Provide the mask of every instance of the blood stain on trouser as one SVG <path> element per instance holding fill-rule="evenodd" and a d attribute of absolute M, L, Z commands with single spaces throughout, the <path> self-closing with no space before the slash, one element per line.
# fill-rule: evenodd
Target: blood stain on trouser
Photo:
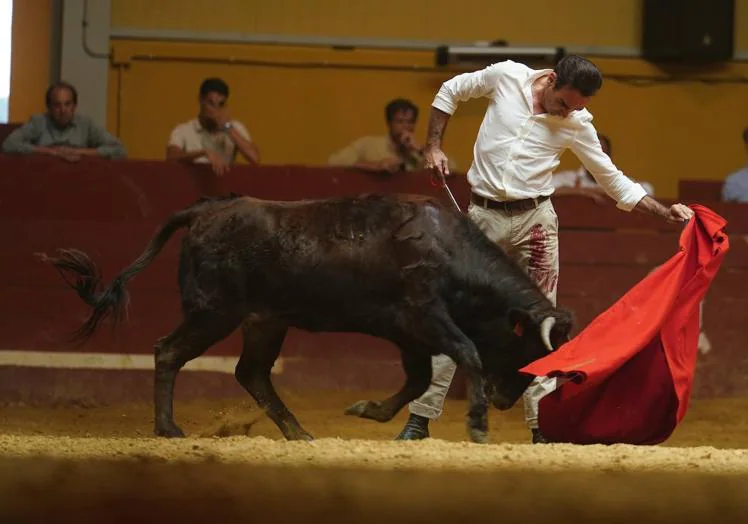
<path fill-rule="evenodd" d="M 531 278 L 540 288 L 544 293 L 548 294 L 552 293 L 556 286 L 558 280 L 558 276 L 552 256 L 548 249 L 548 231 L 540 224 L 536 224 L 531 228 L 530 235 L 530 255 L 528 265 L 528 273 Z"/>

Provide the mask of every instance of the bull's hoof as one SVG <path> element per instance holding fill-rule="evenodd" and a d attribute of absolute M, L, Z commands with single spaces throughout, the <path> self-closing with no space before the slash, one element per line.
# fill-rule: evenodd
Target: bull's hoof
<path fill-rule="evenodd" d="M 170 438 L 184 438 L 185 436 L 184 432 L 180 428 L 174 424 L 166 425 L 162 427 L 155 427 L 154 433 L 156 436 Z"/>
<path fill-rule="evenodd" d="M 486 444 L 489 440 L 487 431 L 482 430 L 474 428 L 470 428 L 469 431 L 470 437 L 473 442 L 481 444 Z"/>
<path fill-rule="evenodd" d="M 392 419 L 395 414 L 384 410 L 381 403 L 376 401 L 367 401 L 363 400 L 355 403 L 345 410 L 345 414 L 373 420 L 380 422 L 386 422 Z"/>
<path fill-rule="evenodd" d="M 362 400 L 356 402 L 350 406 L 344 411 L 345 415 L 356 416 L 363 418 L 373 418 L 369 416 L 373 410 L 375 410 L 381 407 L 378 403 L 370 400 Z"/>
<path fill-rule="evenodd" d="M 301 432 L 296 433 L 286 436 L 287 440 L 292 441 L 306 441 L 310 442 L 316 439 L 310 434 L 304 431 Z"/>

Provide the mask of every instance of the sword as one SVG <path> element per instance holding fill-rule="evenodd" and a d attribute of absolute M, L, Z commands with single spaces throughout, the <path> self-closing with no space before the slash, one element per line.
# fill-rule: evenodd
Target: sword
<path fill-rule="evenodd" d="M 451 201 L 454 206 L 458 211 L 462 212 L 462 211 L 453 194 L 446 181 L 445 177 L 440 172 L 439 175 L 440 181 L 435 178 L 434 169 L 431 173 L 431 182 L 434 187 L 443 187 L 446 191 L 451 200 Z"/>

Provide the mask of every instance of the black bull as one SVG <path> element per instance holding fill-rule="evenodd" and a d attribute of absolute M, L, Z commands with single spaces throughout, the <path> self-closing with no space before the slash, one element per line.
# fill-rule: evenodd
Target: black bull
<path fill-rule="evenodd" d="M 178 275 L 183 313 L 183 323 L 155 345 L 155 434 L 163 436 L 184 436 L 173 420 L 173 391 L 176 375 L 184 365 L 242 326 L 243 350 L 235 371 L 236 378 L 275 423 L 287 439 L 311 439 L 276 393 L 269 375 L 290 326 L 313 332 L 358 332 L 390 340 L 400 351 L 407 382 L 396 394 L 382 401 L 357 401 L 345 413 L 384 422 L 391 420 L 402 407 L 425 392 L 431 380 L 431 355 L 446 354 L 465 371 L 469 387 L 468 431 L 473 441 L 486 441 L 488 398 L 500 409 L 511 408 L 532 380 L 517 370 L 566 341 L 572 324 L 570 313 L 554 307 L 532 280 L 465 216 L 425 196 L 377 195 L 315 201 L 273 202 L 234 196 L 204 200 L 170 216 L 160 227 L 141 256 L 102 289 L 98 270 L 88 256 L 78 250 L 61 250 L 58 258 L 43 257 L 63 273 L 75 276 L 70 284 L 93 311 L 76 333 L 78 340 L 86 341 L 110 314 L 116 322 L 122 319 L 129 299 L 124 284 L 153 261 L 175 230 L 187 228 L 182 243 Z"/>

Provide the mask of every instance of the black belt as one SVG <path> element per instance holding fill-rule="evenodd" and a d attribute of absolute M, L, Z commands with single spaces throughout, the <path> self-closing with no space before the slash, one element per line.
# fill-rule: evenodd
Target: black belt
<path fill-rule="evenodd" d="M 537 208 L 539 204 L 550 198 L 550 196 L 539 196 L 541 197 L 509 201 L 497 201 L 480 196 L 473 192 L 471 192 L 471 202 L 481 207 L 508 211 L 522 211 Z"/>

